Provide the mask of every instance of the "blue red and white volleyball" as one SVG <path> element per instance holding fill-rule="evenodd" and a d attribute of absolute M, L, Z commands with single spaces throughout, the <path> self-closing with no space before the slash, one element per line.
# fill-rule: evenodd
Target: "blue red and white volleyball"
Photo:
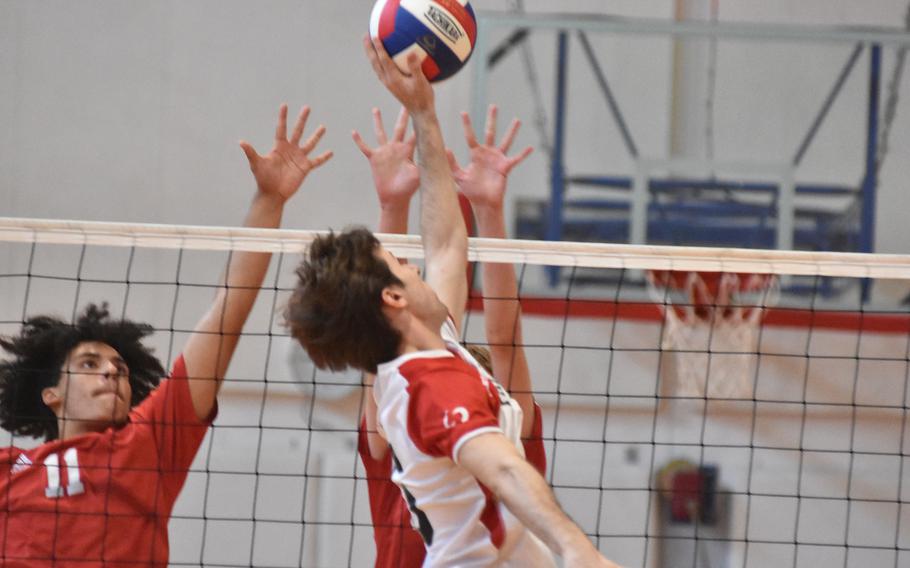
<path fill-rule="evenodd" d="M 433 83 L 450 77 L 463 67 L 471 55 L 476 39 L 476 18 L 468 0 L 379 0 L 375 3 L 370 20 L 370 35 L 381 39 L 385 48 L 400 69 L 407 71 L 407 59 L 411 52 L 417 54 L 426 77 Z"/>

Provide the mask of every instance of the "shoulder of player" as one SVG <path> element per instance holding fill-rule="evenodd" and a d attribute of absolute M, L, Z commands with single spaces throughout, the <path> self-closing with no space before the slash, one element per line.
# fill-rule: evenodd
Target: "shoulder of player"
<path fill-rule="evenodd" d="M 4 466 L 29 466 L 35 463 L 43 461 L 46 456 L 50 454 L 58 451 L 63 447 L 63 443 L 58 440 L 52 440 L 31 448 L 23 448 L 11 446 L 0 448 L 0 463 Z"/>
<path fill-rule="evenodd" d="M 9 446 L 0 448 L 0 463 L 5 463 L 17 457 L 21 454 L 27 453 L 26 451 L 14 446 Z"/>
<path fill-rule="evenodd" d="M 169 373 L 161 379 L 159 383 L 149 394 L 144 400 L 130 409 L 130 422 L 133 424 L 144 424 L 148 422 L 147 414 L 149 411 L 149 405 L 160 405 L 166 403 L 170 396 L 164 393 L 175 388 L 173 385 L 188 385 L 188 380 L 185 361 L 182 352 L 174 359 Z M 178 392 L 184 391 L 188 396 L 189 390 L 184 386 L 177 386 Z"/>
<path fill-rule="evenodd" d="M 410 360 L 401 365 L 398 370 L 400 375 L 410 384 L 427 381 L 433 381 L 443 378 L 449 379 L 454 378 L 461 378 L 476 379 L 480 378 L 477 369 L 459 357 L 453 355 L 452 357 L 419 358 Z"/>
<path fill-rule="evenodd" d="M 186 362 L 183 354 L 181 352 L 173 361 L 170 371 L 166 378 L 187 378 Z"/>

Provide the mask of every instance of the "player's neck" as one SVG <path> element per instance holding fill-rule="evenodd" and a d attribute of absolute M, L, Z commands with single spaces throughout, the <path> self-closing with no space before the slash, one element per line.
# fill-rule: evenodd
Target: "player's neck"
<path fill-rule="evenodd" d="M 58 441 L 62 441 L 92 433 L 96 433 L 104 431 L 109 425 L 93 422 L 74 420 L 58 419 Z"/>
<path fill-rule="evenodd" d="M 432 330 L 425 324 L 417 318 L 413 318 L 407 328 L 402 331 L 402 340 L 398 355 L 419 351 L 441 349 L 445 349 L 446 346 L 438 328 Z"/>

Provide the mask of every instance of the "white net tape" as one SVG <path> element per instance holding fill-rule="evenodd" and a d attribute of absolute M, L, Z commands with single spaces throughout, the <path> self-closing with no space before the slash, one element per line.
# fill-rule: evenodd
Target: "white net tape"
<path fill-rule="evenodd" d="M 469 260 L 489 262 L 519 262 L 531 265 L 654 270 L 703 271 L 865 278 L 910 279 L 910 255 L 811 252 L 699 247 L 678 247 L 510 240 L 471 238 Z M 278 230 L 51 220 L 0 217 L 0 241 L 33 243 L 89 245 L 200 250 L 237 250 L 267 252 L 302 252 L 321 231 Z M 397 257 L 412 259 L 421 258 L 423 253 L 419 237 L 407 235 L 381 235 L 380 240 Z"/>

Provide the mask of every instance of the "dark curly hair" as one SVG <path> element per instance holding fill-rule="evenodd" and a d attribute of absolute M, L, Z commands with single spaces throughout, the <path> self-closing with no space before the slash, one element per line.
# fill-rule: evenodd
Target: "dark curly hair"
<path fill-rule="evenodd" d="M 318 368 L 340 371 L 350 367 L 363 371 L 376 373 L 377 365 L 396 358 L 402 335 L 389 322 L 382 310 L 382 290 L 393 285 L 403 286 L 402 281 L 393 274 L 389 267 L 378 255 L 380 244 L 372 232 L 358 226 L 338 234 L 331 233 L 314 240 L 296 273 L 299 280 L 286 308 L 285 319 L 292 335 L 300 342 Z"/>
<path fill-rule="evenodd" d="M 82 342 L 98 342 L 106 344 L 118 352 L 129 367 L 129 380 L 132 390 L 131 406 L 138 404 L 152 392 L 164 374 L 162 365 L 149 349 L 139 341 L 153 332 L 152 326 L 124 320 L 112 320 L 106 303 L 99 306 L 90 303 L 73 324 L 48 316 L 37 316 L 26 319 L 18 336 L 0 339 L 0 347 L 13 356 L 11 360 L 0 362 L 0 427 L 16 435 L 43 437 L 49 441 L 59 437 L 56 415 L 42 401 L 42 389 L 58 385 L 61 376 L 61 368 L 70 352 Z"/>

